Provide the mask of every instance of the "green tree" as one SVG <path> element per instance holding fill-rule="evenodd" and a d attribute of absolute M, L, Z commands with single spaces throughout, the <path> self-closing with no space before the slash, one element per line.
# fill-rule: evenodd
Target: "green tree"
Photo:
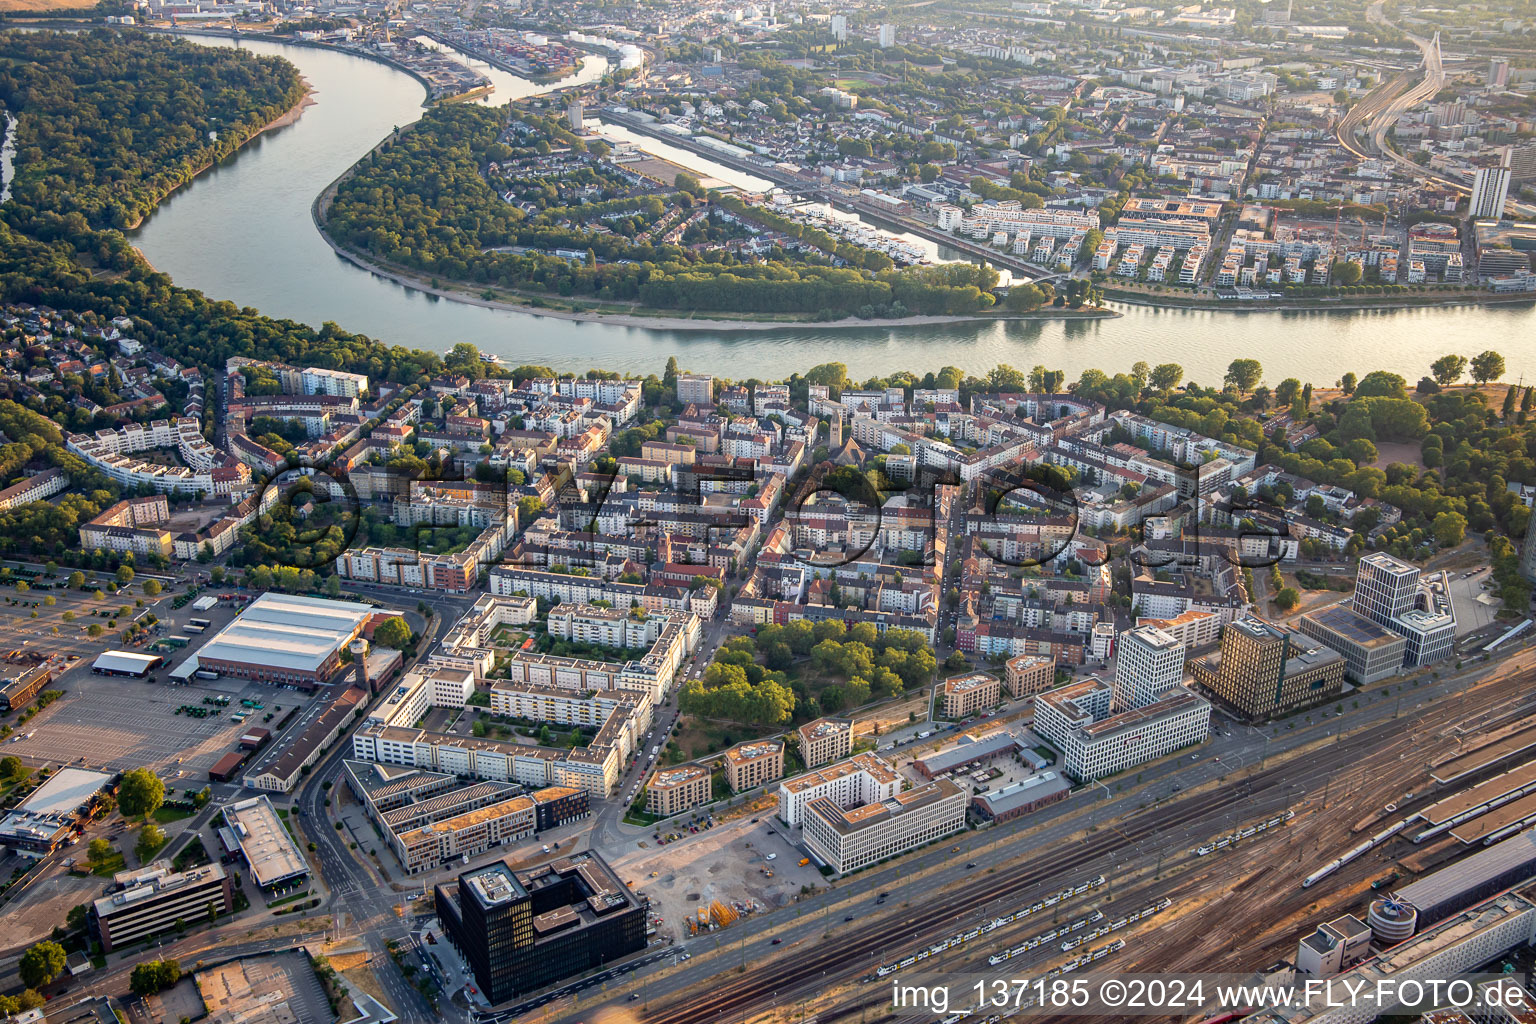
<path fill-rule="evenodd" d="M 71 589 L 79 589 L 83 587 L 85 583 L 85 576 L 83 572 L 76 570 L 70 574 L 67 581 L 68 585 Z"/>
<path fill-rule="evenodd" d="M 1346 372 L 1341 378 L 1339 382 L 1339 386 L 1341 390 L 1345 395 L 1349 395 L 1353 394 L 1358 383 L 1358 377 L 1352 372 Z"/>
<path fill-rule="evenodd" d="M 1332 279 L 1335 284 L 1343 286 L 1353 286 L 1358 284 L 1362 278 L 1363 272 L 1361 265 L 1353 261 L 1334 262 L 1331 272 Z"/>
<path fill-rule="evenodd" d="M 160 595 L 162 591 L 162 586 L 157 580 L 149 579 L 142 584 L 142 590 L 145 595 L 151 597 L 155 597 Z"/>
<path fill-rule="evenodd" d="M 148 863 L 165 844 L 166 836 L 164 832 L 158 825 L 151 821 L 146 821 L 142 827 L 135 847 L 135 851 L 141 863 Z"/>
<path fill-rule="evenodd" d="M 116 579 L 119 586 L 125 586 L 131 583 L 135 575 L 134 571 L 131 566 L 123 565 L 116 571 Z"/>
<path fill-rule="evenodd" d="M 1279 590 L 1275 598 L 1276 605 L 1283 611 L 1289 612 L 1300 605 L 1300 594 L 1294 587 L 1284 587 Z"/>
<path fill-rule="evenodd" d="M 1473 357 L 1470 362 L 1470 368 L 1472 379 L 1480 385 L 1499 379 L 1506 371 L 1505 361 L 1501 354 L 1492 350 L 1487 350 Z"/>
<path fill-rule="evenodd" d="M 13 756 L 7 756 L 0 760 L 0 778 L 14 785 L 24 780 L 31 774 L 19 757 Z"/>
<path fill-rule="evenodd" d="M 179 962 L 175 958 L 141 963 L 135 966 L 130 976 L 130 988 L 136 995 L 147 996 L 160 992 L 176 984 L 182 974 Z"/>
<path fill-rule="evenodd" d="M 1454 547 L 1464 542 L 1467 519 L 1462 515 L 1453 511 L 1446 511 L 1437 514 L 1430 525 L 1436 541 L 1441 547 Z"/>
<path fill-rule="evenodd" d="M 45 940 L 30 947 L 23 952 L 18 962 L 18 973 L 24 985 L 29 988 L 37 988 L 48 984 L 63 971 L 66 961 L 66 952 L 59 943 L 49 940 Z"/>
<path fill-rule="evenodd" d="M 1184 374 L 1183 368 L 1177 363 L 1164 363 L 1156 366 L 1151 370 L 1148 380 L 1151 387 L 1161 392 L 1168 392 L 1179 385 L 1183 378 Z"/>
<path fill-rule="evenodd" d="M 1460 379 L 1466 369 L 1468 360 L 1464 357 L 1454 354 L 1449 354 L 1436 359 L 1431 365 L 1431 374 L 1437 383 L 1443 386 L 1450 386 Z"/>
<path fill-rule="evenodd" d="M 1231 361 L 1224 377 L 1224 383 L 1234 388 L 1240 394 L 1247 394 L 1258 384 L 1262 377 L 1262 367 L 1259 360 L 1244 358 Z"/>
<path fill-rule="evenodd" d="M 374 642 L 380 646 L 400 650 L 409 645 L 412 635 L 410 628 L 402 616 L 394 616 L 379 624 L 374 631 Z"/>
<path fill-rule="evenodd" d="M 139 767 L 125 773 L 118 787 L 117 798 L 118 806 L 126 817 L 149 817 L 162 805 L 165 794 L 164 782 L 149 768 Z"/>
<path fill-rule="evenodd" d="M 113 853 L 113 849 L 110 843 L 104 838 L 97 838 L 92 840 L 88 846 L 87 853 L 88 861 L 93 865 L 99 865 L 110 859 Z"/>
<path fill-rule="evenodd" d="M 1357 383 L 1353 393 L 1356 398 L 1376 397 L 1407 398 L 1406 381 L 1401 375 L 1387 371 L 1377 370 L 1369 373 Z"/>

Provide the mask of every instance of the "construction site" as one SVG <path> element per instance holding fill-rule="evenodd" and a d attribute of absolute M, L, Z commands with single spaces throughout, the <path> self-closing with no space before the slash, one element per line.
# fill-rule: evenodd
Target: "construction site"
<path fill-rule="evenodd" d="M 752 971 L 717 975 L 709 984 L 666 985 L 667 972 L 649 977 L 638 1021 L 678 1024 L 704 1019 L 761 1024 L 792 1020 L 933 1022 L 934 1014 L 893 1012 L 888 974 L 916 971 L 1033 978 L 1099 964 L 1118 973 L 1249 972 L 1295 958 L 1299 939 L 1344 913 L 1364 917 L 1371 904 L 1486 847 L 1449 833 L 1488 814 L 1503 827 L 1518 823 L 1536 717 L 1530 651 L 1489 672 L 1427 686 L 1401 684 L 1362 695 L 1385 709 L 1366 725 L 1316 723 L 1305 740 L 1284 753 L 1250 761 L 1218 779 L 1086 828 L 1080 818 L 968 836 L 952 847 L 902 862 L 899 869 L 839 883 L 831 901 L 807 919 L 776 914 L 747 930 L 740 957 L 754 956 Z M 729 939 L 715 951 L 696 953 L 706 971 L 716 957 L 738 955 Z M 1245 943 L 1234 949 L 1224 921 L 1245 920 Z M 720 897 L 713 895 L 682 903 L 686 914 Z M 1442 834 L 1413 839 L 1457 818 Z"/>

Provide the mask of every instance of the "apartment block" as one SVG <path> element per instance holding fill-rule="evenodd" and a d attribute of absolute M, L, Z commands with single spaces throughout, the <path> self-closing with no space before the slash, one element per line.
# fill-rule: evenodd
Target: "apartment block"
<path fill-rule="evenodd" d="M 744 743 L 729 749 L 725 752 L 726 776 L 732 791 L 737 793 L 760 786 L 782 778 L 784 771 L 784 745 L 779 739 Z"/>

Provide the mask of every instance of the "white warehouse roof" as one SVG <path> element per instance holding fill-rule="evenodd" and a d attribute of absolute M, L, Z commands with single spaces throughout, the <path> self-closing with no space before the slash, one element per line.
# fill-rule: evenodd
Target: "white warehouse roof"
<path fill-rule="evenodd" d="M 196 652 L 200 663 L 227 661 L 296 671 L 315 671 L 343 644 L 347 642 L 375 610 L 373 606 L 355 602 L 268 593 L 253 602 Z"/>
<path fill-rule="evenodd" d="M 118 673 L 141 674 L 147 673 L 165 661 L 162 657 L 126 651 L 107 651 L 99 655 L 92 664 L 92 669 Z"/>
<path fill-rule="evenodd" d="M 68 815 L 87 802 L 107 785 L 112 779 L 111 774 L 75 768 L 62 768 L 36 790 L 20 806 L 20 810 L 41 815 Z"/>

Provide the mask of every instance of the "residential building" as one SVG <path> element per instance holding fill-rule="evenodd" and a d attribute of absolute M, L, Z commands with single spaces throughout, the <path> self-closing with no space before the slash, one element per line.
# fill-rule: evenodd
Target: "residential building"
<path fill-rule="evenodd" d="M 669 817 L 710 802 L 712 795 L 712 774 L 706 766 L 695 764 L 686 764 L 681 766 L 657 769 L 647 784 L 646 797 L 646 809 L 648 813 L 664 817 Z"/>
<path fill-rule="evenodd" d="M 851 754 L 852 736 L 851 722 L 845 719 L 821 718 L 798 727 L 799 751 L 802 762 L 809 768 L 814 768 L 846 758 Z"/>
<path fill-rule="evenodd" d="M 968 673 L 947 678 L 941 685 L 940 691 L 942 715 L 947 718 L 958 719 L 995 706 L 1000 702 L 1000 684 L 996 677 L 983 673 Z"/>
<path fill-rule="evenodd" d="M 1022 654 L 1009 659 L 1005 664 L 1005 684 L 1010 697 L 1016 698 L 1037 694 L 1049 689 L 1054 682 L 1056 667 L 1054 658 L 1042 655 Z"/>
<path fill-rule="evenodd" d="M 705 406 L 714 405 L 713 389 L 714 381 L 713 375 L 699 374 L 679 374 L 676 379 L 676 398 L 685 407 L 691 404 Z"/>
<path fill-rule="evenodd" d="M 1508 167 L 1480 167 L 1475 171 L 1468 213 L 1470 218 L 1476 220 L 1497 220 L 1502 219 L 1510 185 L 1511 173 Z"/>
<path fill-rule="evenodd" d="M 726 778 L 733 792 L 739 793 L 781 779 L 784 773 L 784 743 L 779 740 L 764 740 L 740 744 L 725 751 Z"/>

